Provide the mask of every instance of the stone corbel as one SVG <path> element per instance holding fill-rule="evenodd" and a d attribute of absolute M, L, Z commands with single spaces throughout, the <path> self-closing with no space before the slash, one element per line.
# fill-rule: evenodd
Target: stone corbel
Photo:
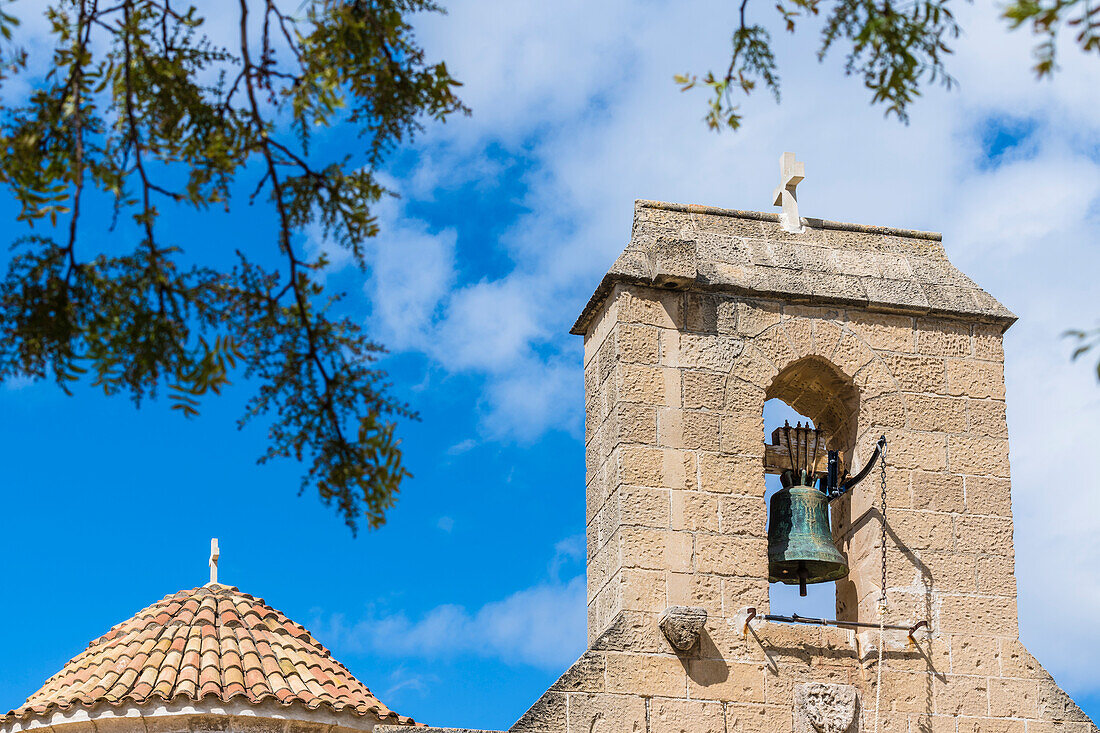
<path fill-rule="evenodd" d="M 683 288 L 697 280 L 698 271 L 697 267 L 698 261 L 696 242 L 690 240 L 668 239 L 660 237 L 649 246 L 646 253 L 650 279 L 657 287 L 676 288 Z"/>
<path fill-rule="evenodd" d="M 707 619 L 707 611 L 702 607 L 671 606 L 666 609 L 659 622 L 660 628 L 672 646 L 679 651 L 684 652 L 690 651 L 697 645 L 704 625 Z"/>

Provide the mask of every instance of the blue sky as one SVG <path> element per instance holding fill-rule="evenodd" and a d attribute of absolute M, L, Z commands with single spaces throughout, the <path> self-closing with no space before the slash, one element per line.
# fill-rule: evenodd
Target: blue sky
<path fill-rule="evenodd" d="M 370 247 L 370 273 L 336 265 L 328 276 L 394 354 L 385 361 L 398 389 L 424 418 L 401 429 L 412 473 L 385 529 L 354 538 L 310 492 L 297 497 L 299 467 L 288 463 L 255 466 L 264 438 L 261 427 L 233 428 L 250 385 L 239 384 L 188 422 L 157 402 L 134 407 L 83 388 L 69 399 L 47 384 L 0 387 L 7 528 L 0 538 L 9 590 L 0 621 L 9 632 L 0 655 L 0 706 L 13 707 L 99 633 L 168 593 L 205 582 L 209 537 L 221 538 L 221 579 L 262 598 L 308 627 L 390 706 L 431 724 L 506 728 L 584 647 L 582 374 L 580 341 L 566 330 L 628 237 L 633 198 L 650 198 L 768 211 L 780 152 L 794 149 L 808 169 L 799 193 L 804 216 L 941 231 L 953 261 L 1022 317 L 1005 340 L 1022 638 L 1095 718 L 1100 717 L 1100 686 L 1092 669 L 1100 641 L 1100 494 L 1095 476 L 1068 480 L 1049 470 L 1092 455 L 1100 423 L 1100 390 L 1087 364 L 1070 365 L 1061 330 L 1097 321 L 1100 221 L 1100 63 L 1069 54 L 1054 82 L 1037 84 L 1029 77 L 1029 39 L 1006 33 L 986 7 L 958 9 L 967 34 L 952 61 L 960 91 L 929 90 L 905 127 L 869 108 L 858 80 L 844 78 L 838 59 L 818 66 L 808 36 L 775 35 L 785 87 L 782 106 L 761 97 L 745 104 L 746 126 L 738 134 L 709 134 L 701 122 L 704 98 L 677 91 L 672 74 L 722 65 L 733 11 L 727 4 L 564 0 L 556 4 L 478 0 L 421 23 L 421 40 L 462 79 L 473 116 L 435 129 L 393 156 L 387 174 L 402 197 L 381 206 L 383 233 Z M 180 225 L 180 234 L 201 231 L 205 247 L 248 245 L 263 230 L 258 211 L 242 207 L 231 217 L 213 213 Z M 0 198 L 0 216 L 11 221 L 11 203 Z"/>

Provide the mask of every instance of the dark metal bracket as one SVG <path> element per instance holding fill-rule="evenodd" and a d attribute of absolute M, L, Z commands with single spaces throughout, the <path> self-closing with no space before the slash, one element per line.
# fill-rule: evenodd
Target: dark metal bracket
<path fill-rule="evenodd" d="M 887 444 L 886 438 L 883 434 L 877 442 L 874 452 L 868 462 L 857 474 L 846 479 L 838 484 L 839 456 L 837 451 L 828 451 L 828 467 L 824 491 L 831 501 L 845 494 L 867 477 L 876 463 L 880 460 Z"/>

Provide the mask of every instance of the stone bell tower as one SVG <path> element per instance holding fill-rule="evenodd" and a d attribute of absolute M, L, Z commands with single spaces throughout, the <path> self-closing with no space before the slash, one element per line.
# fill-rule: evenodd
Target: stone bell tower
<path fill-rule="evenodd" d="M 642 731 L 878 733 L 956 733 L 1087 733 L 1098 730 L 1018 641 L 1002 337 L 1015 316 L 949 263 L 938 234 L 800 218 L 794 193 L 802 167 L 786 155 L 776 201 L 783 215 L 637 201 L 630 243 L 603 279 L 572 330 L 584 338 L 586 425 L 589 649 L 515 725 L 512 731 Z M 813 420 L 844 465 L 856 469 L 866 463 L 880 434 L 887 436 L 885 536 L 887 623 L 900 628 L 879 632 L 884 527 L 878 474 L 832 504 L 832 540 L 847 560 L 851 573 L 837 584 L 836 620 L 848 626 L 804 626 L 765 620 L 768 609 L 767 513 L 763 477 L 782 456 L 764 434 L 762 410 L 769 398 L 779 398 Z"/>

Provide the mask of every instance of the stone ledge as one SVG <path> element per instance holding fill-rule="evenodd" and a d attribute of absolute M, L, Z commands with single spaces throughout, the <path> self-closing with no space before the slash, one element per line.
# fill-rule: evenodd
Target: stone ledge
<path fill-rule="evenodd" d="M 778 215 L 637 200 L 630 242 L 607 272 L 570 331 L 583 336 L 605 299 L 610 296 L 616 285 L 638 285 L 660 289 L 715 293 L 788 302 L 856 308 L 874 312 L 924 316 L 997 324 L 1002 331 L 1016 320 L 1015 315 L 949 263 L 937 233 L 803 218 L 805 233 L 788 235 L 777 227 Z"/>
<path fill-rule="evenodd" d="M 680 204 L 640 199 L 635 202 L 636 207 L 687 213 L 697 213 L 779 223 L 779 214 L 773 213 L 738 210 L 695 204 Z M 802 217 L 802 222 L 808 226 L 817 228 L 885 235 L 938 241 L 942 240 L 942 233 L 872 225 L 848 223 Z"/>

